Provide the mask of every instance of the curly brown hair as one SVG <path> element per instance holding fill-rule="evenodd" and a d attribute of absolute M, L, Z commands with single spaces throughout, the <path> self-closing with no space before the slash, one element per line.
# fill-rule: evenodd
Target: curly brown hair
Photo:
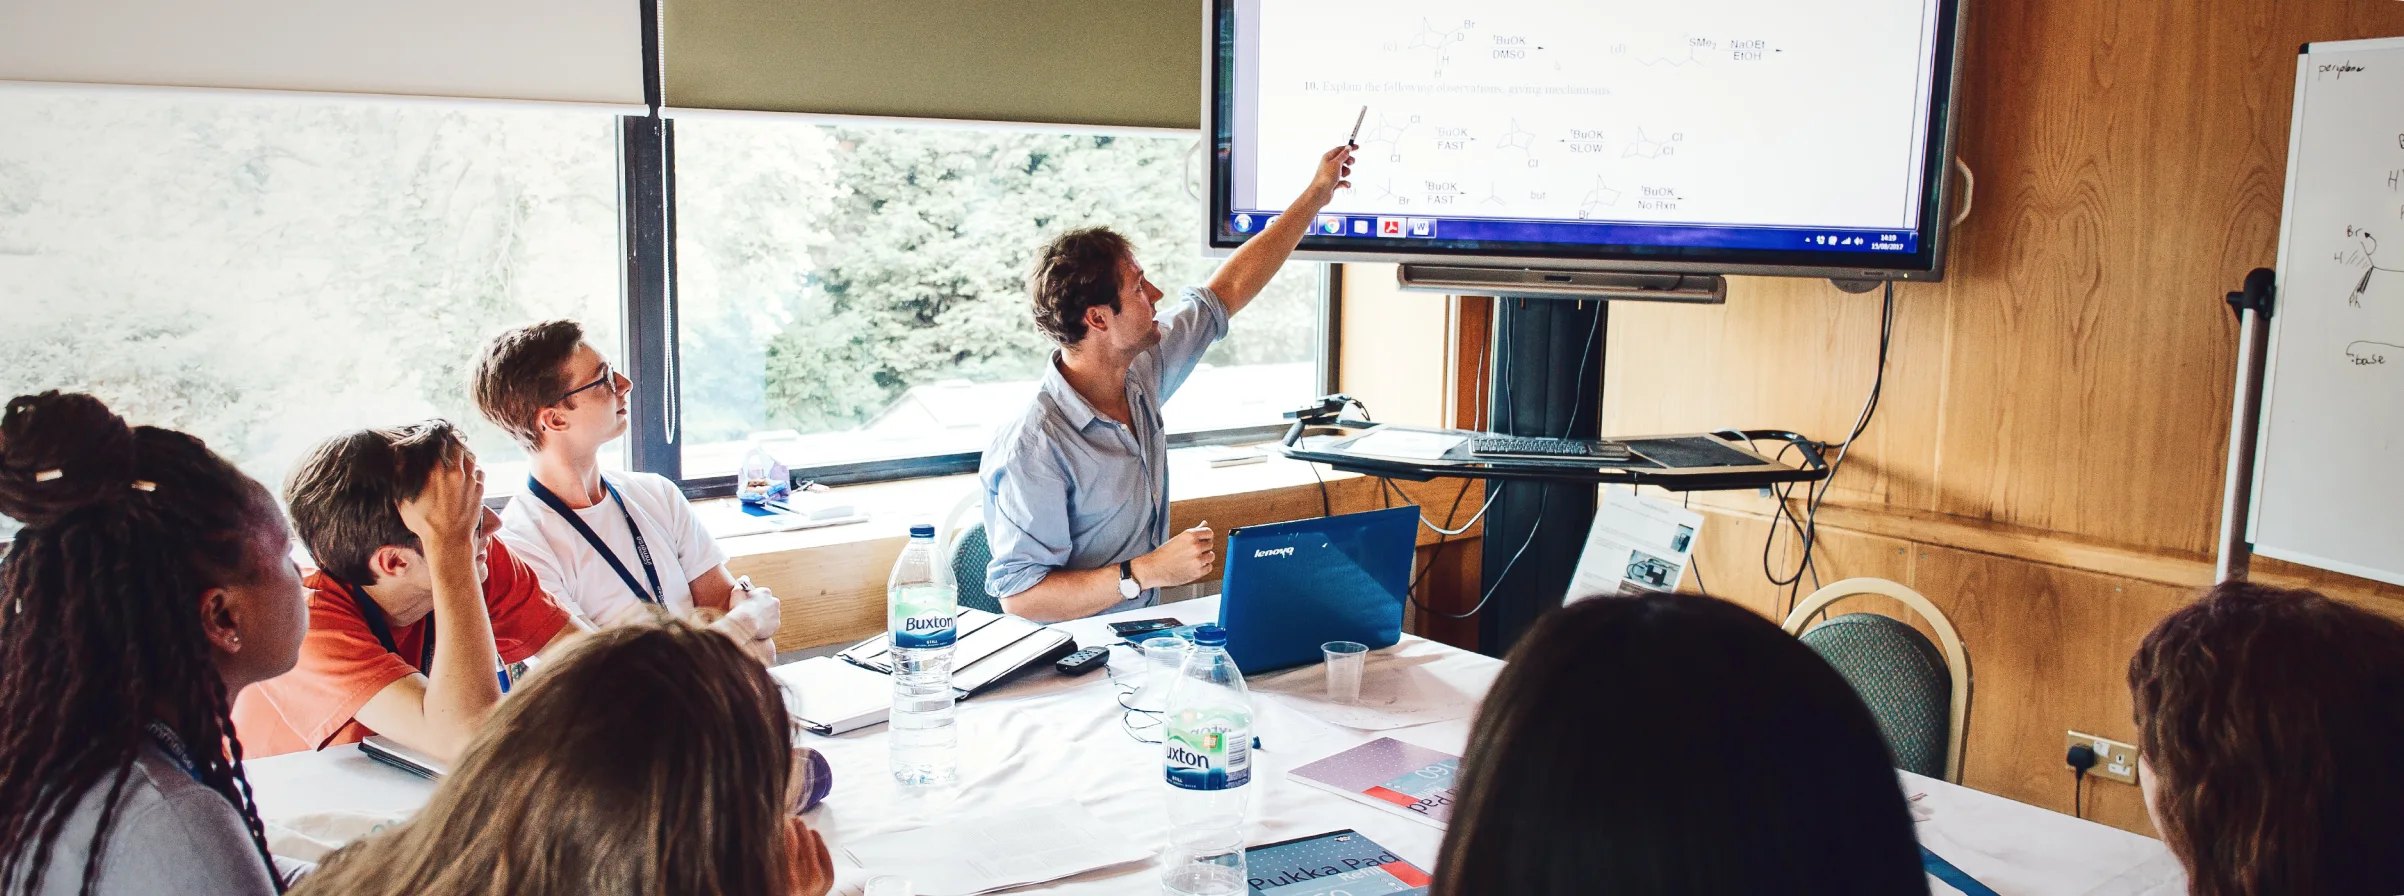
<path fill-rule="evenodd" d="M 1072 346 L 1085 339 L 1089 329 L 1083 319 L 1089 308 L 1106 307 L 1115 312 L 1120 310 L 1121 263 L 1133 257 L 1132 245 L 1126 238 L 1106 228 L 1096 227 L 1070 231 L 1055 238 L 1043 249 L 1031 281 L 1034 318 L 1038 327 L 1061 346 Z"/>
<path fill-rule="evenodd" d="M 2229 581 L 2158 623 L 2129 662 L 2128 676 L 2141 752 L 2152 778 L 2154 815 L 2165 842 L 2186 868 L 2193 896 L 2227 896 L 2395 894 L 2404 890 L 2404 704 L 2404 623 L 2309 592 Z"/>

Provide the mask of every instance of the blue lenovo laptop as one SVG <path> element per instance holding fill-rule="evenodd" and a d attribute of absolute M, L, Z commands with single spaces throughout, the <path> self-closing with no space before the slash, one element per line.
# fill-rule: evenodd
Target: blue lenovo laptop
<path fill-rule="evenodd" d="M 1353 640 L 1376 650 L 1398 642 L 1412 572 L 1419 507 L 1405 506 L 1366 512 L 1235 529 L 1228 534 L 1219 623 L 1228 632 L 1228 653 L 1246 675 L 1322 661 L 1323 642 Z"/>

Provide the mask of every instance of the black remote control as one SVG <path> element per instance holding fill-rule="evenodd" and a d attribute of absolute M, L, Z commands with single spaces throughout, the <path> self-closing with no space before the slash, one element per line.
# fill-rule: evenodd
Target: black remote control
<path fill-rule="evenodd" d="M 1064 675 L 1081 675 L 1107 665 L 1109 650 L 1107 646 L 1085 648 L 1060 659 L 1054 665 Z"/>

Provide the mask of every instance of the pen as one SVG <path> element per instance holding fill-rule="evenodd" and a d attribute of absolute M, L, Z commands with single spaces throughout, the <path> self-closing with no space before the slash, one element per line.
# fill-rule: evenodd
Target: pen
<path fill-rule="evenodd" d="M 1367 106 L 1363 105 L 1356 119 L 1355 125 L 1347 142 L 1349 146 L 1358 147 L 1357 138 L 1365 118 Z"/>

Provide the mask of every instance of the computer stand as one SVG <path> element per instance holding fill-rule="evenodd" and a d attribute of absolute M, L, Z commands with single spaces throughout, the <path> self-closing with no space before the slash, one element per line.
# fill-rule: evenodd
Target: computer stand
<path fill-rule="evenodd" d="M 1438 477 L 1478 477 L 1501 489 L 1485 515 L 1479 619 L 1479 652 L 1501 657 L 1542 613 L 1561 605 L 1593 521 L 1599 483 L 1652 484 L 1679 491 L 1754 488 L 1780 483 L 1823 480 L 1829 473 L 1817 443 L 1789 431 L 1718 432 L 1729 441 L 1773 440 L 1802 448 L 1803 466 L 1735 473 L 1681 474 L 1675 471 L 1565 464 L 1549 469 L 1529 464 L 1496 465 L 1367 457 L 1313 447 L 1311 437 L 1375 426 L 1337 419 L 1340 402 L 1299 412 L 1280 449 L 1285 455 L 1369 475 L 1422 480 Z M 1599 435 L 1608 302 L 1497 297 L 1492 344 L 1494 378 L 1487 397 L 1493 434 L 1592 440 Z"/>

